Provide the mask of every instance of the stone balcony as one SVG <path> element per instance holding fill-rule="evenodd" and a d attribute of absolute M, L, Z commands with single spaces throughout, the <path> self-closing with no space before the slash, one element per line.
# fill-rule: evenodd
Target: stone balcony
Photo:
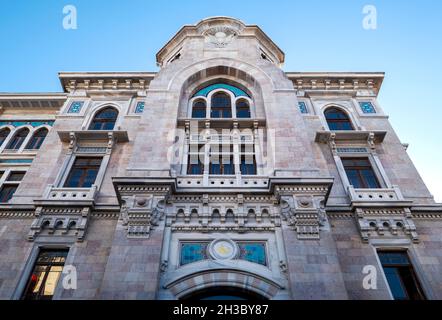
<path fill-rule="evenodd" d="M 391 206 L 410 206 L 412 202 L 405 200 L 398 186 L 393 186 L 392 188 L 364 189 L 357 189 L 350 185 L 348 188 L 348 192 L 352 205 L 360 207 L 363 206 L 386 207 Z"/>
<path fill-rule="evenodd" d="M 263 188 L 267 189 L 269 185 L 269 178 L 261 176 L 255 176 L 215 175 L 200 175 L 198 176 L 181 176 L 177 177 L 177 184 L 178 188 L 221 188 L 225 189 L 236 188 Z"/>
<path fill-rule="evenodd" d="M 34 201 L 38 205 L 64 205 L 87 206 L 91 206 L 93 203 L 98 189 L 96 185 L 93 185 L 89 188 L 76 188 L 56 187 L 52 185 L 48 185 L 42 198 Z"/>

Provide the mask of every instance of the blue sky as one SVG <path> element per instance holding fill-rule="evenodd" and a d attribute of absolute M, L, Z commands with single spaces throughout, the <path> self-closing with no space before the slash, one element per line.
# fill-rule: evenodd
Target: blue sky
<path fill-rule="evenodd" d="M 441 149 L 442 121 L 442 105 L 439 96 L 442 84 L 442 2 L 434 0 L 393 1 L 387 0 L 282 1 L 238 0 L 209 1 L 189 0 L 185 1 L 117 0 L 0 0 L 0 92 L 49 92 L 61 90 L 57 75 L 58 71 L 156 71 L 155 54 L 183 24 L 192 24 L 208 16 L 224 15 L 236 17 L 249 24 L 258 24 L 286 53 L 285 71 L 385 71 L 386 76 L 379 100 L 402 141 L 410 144 L 409 153 L 428 186 L 438 201 L 442 202 L 442 153 Z M 362 29 L 362 8 L 367 4 L 375 5 L 378 12 L 378 28 L 372 32 Z M 75 5 L 78 11 L 78 30 L 63 30 L 63 7 L 70 4 Z"/>

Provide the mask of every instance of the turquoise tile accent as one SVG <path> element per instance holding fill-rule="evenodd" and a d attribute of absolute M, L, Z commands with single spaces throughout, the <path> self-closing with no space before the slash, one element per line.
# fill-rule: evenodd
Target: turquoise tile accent
<path fill-rule="evenodd" d="M 301 113 L 304 114 L 308 114 L 308 110 L 305 102 L 299 102 L 298 105 Z"/>
<path fill-rule="evenodd" d="M 181 253 L 180 264 L 183 265 L 189 264 L 195 262 L 208 259 L 207 258 L 207 249 L 208 243 L 182 243 L 181 246 Z"/>
<path fill-rule="evenodd" d="M 364 114 L 375 114 L 376 112 L 376 111 L 372 103 L 370 102 L 359 102 L 361 109 L 362 110 Z"/>
<path fill-rule="evenodd" d="M 46 125 L 53 126 L 53 125 L 55 121 L 0 121 L 0 126 L 9 125 L 16 127 L 24 126 L 25 125 L 29 125 L 33 127 L 38 127 L 44 125 Z"/>
<path fill-rule="evenodd" d="M 238 243 L 239 249 L 240 249 L 240 253 L 239 257 L 240 259 L 259 264 L 266 266 L 266 255 L 265 244 L 263 243 L 248 242 L 244 242 L 242 243 Z"/>
<path fill-rule="evenodd" d="M 138 102 L 135 109 L 135 113 L 143 113 L 145 106 L 145 102 Z"/>
<path fill-rule="evenodd" d="M 33 159 L 0 159 L 0 163 L 13 164 L 17 164 L 24 163 L 22 164 L 32 163 Z"/>
<path fill-rule="evenodd" d="M 83 106 L 84 102 L 82 101 L 75 101 L 73 102 L 72 102 L 69 108 L 68 113 L 80 113 L 81 110 Z"/>
<path fill-rule="evenodd" d="M 229 90 L 230 91 L 237 97 L 243 96 L 244 97 L 250 97 L 247 93 L 240 89 L 231 85 L 226 84 L 222 83 L 217 83 L 219 84 L 214 84 L 204 88 L 198 91 L 193 97 L 195 97 L 202 96 L 207 97 L 210 92 L 214 90 L 221 89 Z"/>

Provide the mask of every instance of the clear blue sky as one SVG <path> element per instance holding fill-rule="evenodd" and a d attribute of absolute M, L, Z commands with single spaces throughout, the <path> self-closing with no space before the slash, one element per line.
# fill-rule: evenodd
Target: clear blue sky
<path fill-rule="evenodd" d="M 390 1 L 384 0 L 326 0 L 283 1 L 235 0 L 212 1 L 97 0 L 0 0 L 0 92 L 22 92 L 61 91 L 57 75 L 58 71 L 156 71 L 155 54 L 183 24 L 192 24 L 208 16 L 225 15 L 238 18 L 249 24 L 258 24 L 286 53 L 285 71 L 386 71 L 386 78 L 379 99 L 402 141 L 410 144 L 409 153 L 428 186 L 438 201 L 442 201 L 442 108 L 440 95 L 442 87 L 442 2 L 434 0 Z M 374 32 L 362 29 L 362 7 L 368 4 L 374 4 L 378 11 L 378 28 Z M 62 28 L 63 7 L 69 4 L 75 5 L 78 11 L 78 29 L 67 31 Z"/>

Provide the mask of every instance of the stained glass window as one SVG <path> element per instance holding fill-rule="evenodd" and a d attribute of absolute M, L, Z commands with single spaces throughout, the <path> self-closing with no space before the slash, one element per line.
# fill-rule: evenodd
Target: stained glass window
<path fill-rule="evenodd" d="M 260 264 L 265 266 L 267 264 L 266 261 L 266 254 L 265 245 L 264 243 L 252 242 L 242 242 L 238 243 L 238 244 L 240 252 L 239 257 L 240 259 L 255 263 Z"/>
<path fill-rule="evenodd" d="M 299 102 L 298 104 L 300 112 L 303 114 L 308 114 L 308 110 L 305 102 Z"/>
<path fill-rule="evenodd" d="M 80 113 L 81 110 L 84 103 L 85 102 L 79 101 L 75 101 L 73 102 L 72 102 L 69 108 L 68 113 Z"/>
<path fill-rule="evenodd" d="M 145 102 L 138 102 L 135 109 L 135 113 L 143 113 L 145 106 Z"/>
<path fill-rule="evenodd" d="M 181 253 L 180 264 L 183 265 L 189 264 L 195 262 L 208 259 L 207 258 L 207 249 L 208 243 L 182 243 L 181 246 Z"/>
<path fill-rule="evenodd" d="M 376 111 L 372 103 L 370 102 L 359 102 L 361 109 L 362 110 L 364 114 L 372 114 L 376 113 Z"/>

